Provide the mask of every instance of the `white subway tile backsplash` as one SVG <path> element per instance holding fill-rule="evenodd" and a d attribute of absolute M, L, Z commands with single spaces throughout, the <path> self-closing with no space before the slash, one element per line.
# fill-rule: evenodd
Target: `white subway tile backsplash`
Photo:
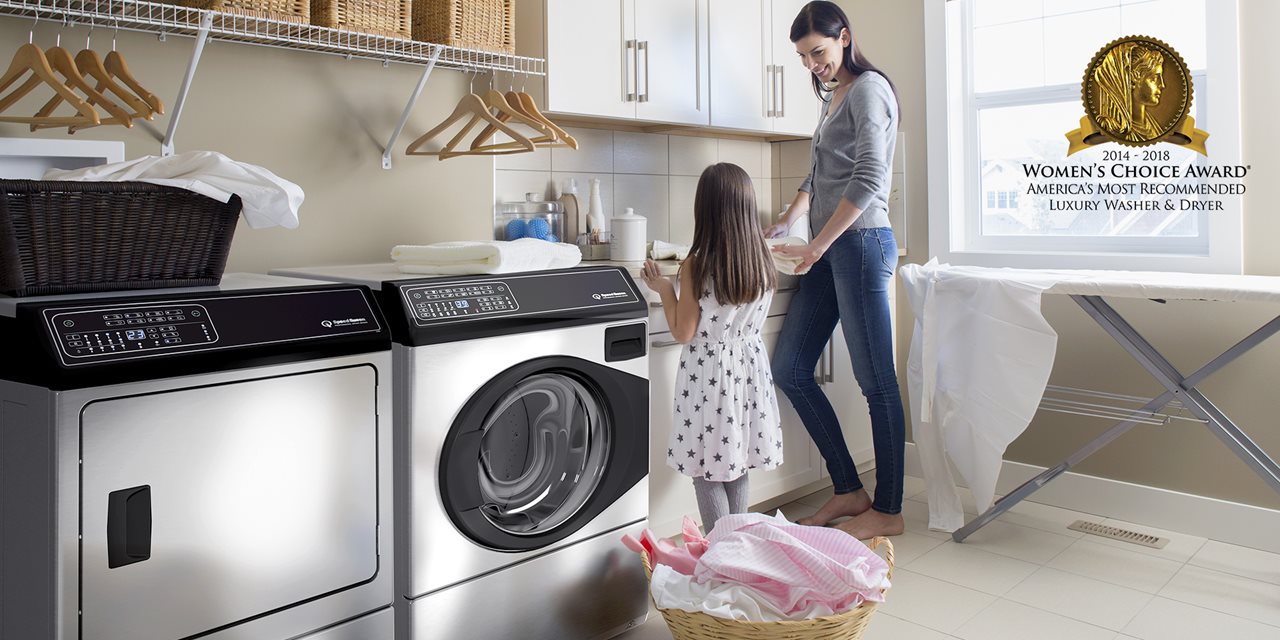
<path fill-rule="evenodd" d="M 688 244 L 692 243 L 694 227 L 694 213 L 693 208 L 698 178 L 690 176 L 680 176 L 672 175 L 669 179 L 670 198 L 669 219 L 670 238 L 669 242 L 680 244 Z"/>
<path fill-rule="evenodd" d="M 768 144 L 764 142 L 721 139 L 718 143 L 718 162 L 726 162 L 735 164 L 743 168 L 753 180 L 764 176 L 761 146 Z"/>
<path fill-rule="evenodd" d="M 614 164 L 614 172 L 620 174 L 634 174 L 667 175 L 669 171 L 668 135 L 625 132 L 615 132 L 613 144 Z"/>
<path fill-rule="evenodd" d="M 614 149 L 613 132 L 606 130 L 574 128 L 566 128 L 566 131 L 576 139 L 579 145 L 577 150 L 566 148 L 553 148 L 551 170 L 558 173 L 591 173 L 612 174 L 614 170 L 613 155 Z"/>
<path fill-rule="evenodd" d="M 718 150 L 717 139 L 709 138 L 671 135 L 669 139 L 670 175 L 691 176 L 699 176 L 706 167 L 718 161 Z"/>
<path fill-rule="evenodd" d="M 495 173 L 495 205 L 504 202 L 519 202 L 525 200 L 525 194 L 531 192 L 538 193 L 540 199 L 550 198 L 553 194 L 551 187 L 552 173 L 547 171 L 498 170 Z"/>
<path fill-rule="evenodd" d="M 811 140 L 798 140 L 777 143 L 781 150 L 780 169 L 780 178 L 806 177 L 812 168 L 811 147 Z"/>
<path fill-rule="evenodd" d="M 633 208 L 637 214 L 646 218 L 647 240 L 660 239 L 666 241 L 669 236 L 669 197 L 668 193 L 669 179 L 667 175 L 633 175 L 620 173 L 615 175 L 615 214 L 621 214 L 627 206 Z"/>

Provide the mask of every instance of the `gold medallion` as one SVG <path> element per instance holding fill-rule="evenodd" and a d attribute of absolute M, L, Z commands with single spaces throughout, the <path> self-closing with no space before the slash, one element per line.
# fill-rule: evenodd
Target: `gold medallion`
<path fill-rule="evenodd" d="M 1085 117 L 1081 119 L 1081 128 L 1066 134 L 1070 143 L 1068 155 L 1092 145 L 1108 142 L 1137 147 L 1163 142 L 1183 145 L 1207 156 L 1204 143 L 1209 134 L 1195 128 L 1190 112 L 1193 94 L 1193 83 L 1186 63 L 1176 51 L 1160 40 L 1145 36 L 1129 36 L 1110 42 L 1096 54 L 1085 71 L 1082 88 Z"/>

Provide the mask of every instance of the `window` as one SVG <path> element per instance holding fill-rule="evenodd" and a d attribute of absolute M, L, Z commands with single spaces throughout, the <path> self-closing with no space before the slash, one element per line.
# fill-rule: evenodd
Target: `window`
<path fill-rule="evenodd" d="M 930 178 L 930 248 L 944 262 L 1004 266 L 1240 272 L 1239 202 L 1223 198 L 1230 211 L 1149 210 L 1122 202 L 1167 196 L 1097 193 L 1074 200 L 1092 201 L 1077 208 L 1063 208 L 1061 202 L 1029 190 L 1032 185 L 1079 183 L 1081 179 L 1028 177 L 1027 165 L 1054 166 L 1116 164 L 1103 154 L 1129 151 L 1125 164 L 1145 164 L 1138 149 L 1109 142 L 1067 156 L 1066 132 L 1077 127 L 1083 113 L 1080 94 L 1083 71 L 1099 48 L 1124 35 L 1149 35 L 1168 43 L 1188 63 L 1194 86 L 1192 113 L 1198 127 L 1211 132 L 1210 158 L 1168 143 L 1149 148 L 1169 151 L 1168 165 L 1238 164 L 1239 160 L 1239 111 L 1234 0 L 1213 0 L 1212 11 L 1200 0 L 926 0 L 926 41 L 932 43 L 927 54 Z M 1181 178 L 1167 181 L 1192 184 L 1199 179 Z"/>

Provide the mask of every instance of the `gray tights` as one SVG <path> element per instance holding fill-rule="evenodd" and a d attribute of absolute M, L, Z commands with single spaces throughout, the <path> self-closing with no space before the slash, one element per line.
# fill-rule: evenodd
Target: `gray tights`
<path fill-rule="evenodd" d="M 717 520 L 724 515 L 746 513 L 748 506 L 747 502 L 748 486 L 747 475 L 744 474 L 737 479 L 725 482 L 705 480 L 701 478 L 693 478 L 696 497 L 704 531 L 709 534 Z"/>

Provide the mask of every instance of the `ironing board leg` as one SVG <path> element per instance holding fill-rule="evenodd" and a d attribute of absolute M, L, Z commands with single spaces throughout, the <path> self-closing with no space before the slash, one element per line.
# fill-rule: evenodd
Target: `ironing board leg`
<path fill-rule="evenodd" d="M 1214 434 L 1280 494 L 1280 466 L 1201 393 L 1196 387 L 1203 380 L 1280 331 L 1280 315 L 1275 318 L 1189 376 L 1184 377 L 1103 299 L 1096 296 L 1072 295 L 1074 300 L 1167 389 L 1165 393 L 1155 398 L 1133 414 L 1146 415 L 1159 410 L 1175 399 L 1180 399 L 1185 407 L 1204 420 Z M 1126 420 L 1117 424 L 1072 454 L 1067 459 L 1043 472 L 1000 499 L 989 509 L 953 534 L 953 541 L 962 541 L 1058 476 L 1067 471 L 1138 424 L 1136 420 Z"/>

